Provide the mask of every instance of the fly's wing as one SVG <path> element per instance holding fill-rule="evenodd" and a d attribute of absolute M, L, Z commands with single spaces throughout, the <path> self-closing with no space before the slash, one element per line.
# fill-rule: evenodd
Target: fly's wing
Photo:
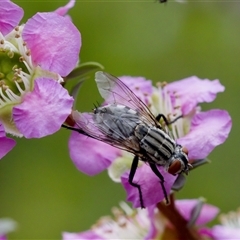
<path fill-rule="evenodd" d="M 97 71 L 95 75 L 95 80 L 97 84 L 98 89 L 102 97 L 110 104 L 117 104 L 127 106 L 132 109 L 138 112 L 139 116 L 142 120 L 142 121 L 147 122 L 151 125 L 159 125 L 155 118 L 144 102 L 141 101 L 122 81 L 115 77 L 107 73 L 101 71 Z"/>
<path fill-rule="evenodd" d="M 102 126 L 98 124 L 97 124 L 95 120 L 94 119 L 94 113 L 81 113 L 77 111 L 73 111 L 75 112 L 72 112 L 73 119 L 74 119 L 78 127 L 79 128 L 75 130 L 77 131 L 81 131 L 85 135 L 92 138 L 106 143 L 112 146 L 132 153 L 140 156 L 139 151 L 139 145 L 133 140 L 135 139 L 128 138 L 124 138 L 124 136 L 113 134 L 113 132 L 109 131 L 110 129 L 100 127 Z"/>

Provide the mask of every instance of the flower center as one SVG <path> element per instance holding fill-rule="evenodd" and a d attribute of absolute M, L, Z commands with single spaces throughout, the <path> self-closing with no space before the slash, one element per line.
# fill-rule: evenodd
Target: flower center
<path fill-rule="evenodd" d="M 182 116 L 181 107 L 181 102 L 179 97 L 178 97 L 176 92 L 168 92 L 166 88 L 165 89 L 166 83 L 158 83 L 156 88 L 154 88 L 153 93 L 151 97 L 150 109 L 155 116 L 156 116 L 160 113 L 166 116 L 167 120 L 172 124 L 168 125 L 166 131 L 174 138 L 172 139 L 177 139 L 186 135 L 185 124 L 186 124 L 185 120 L 187 120 L 180 116 Z M 160 123 L 163 127 L 167 125 L 166 124 L 162 118 L 160 122 Z"/>
<path fill-rule="evenodd" d="M 27 48 L 21 36 L 22 27 L 16 27 L 14 30 L 4 37 L 0 32 L 0 109 L 3 109 L 5 106 L 14 105 L 21 101 L 21 96 L 27 91 L 29 91 L 30 85 L 29 83 L 31 70 L 32 66 L 31 61 L 30 52 Z"/>
<path fill-rule="evenodd" d="M 107 239 L 143 239 L 146 235 L 150 226 L 150 223 L 147 210 L 144 209 L 133 211 L 126 203 L 122 202 L 120 203 L 121 209 L 114 207 L 112 211 L 113 215 L 113 218 L 109 217 L 102 217 L 92 228 L 93 231 L 100 236 Z"/>

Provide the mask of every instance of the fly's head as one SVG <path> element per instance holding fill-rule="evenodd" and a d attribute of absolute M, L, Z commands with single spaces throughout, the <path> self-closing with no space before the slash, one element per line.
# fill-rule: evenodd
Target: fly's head
<path fill-rule="evenodd" d="M 187 174 L 188 174 L 189 169 L 193 167 L 191 166 L 193 165 L 189 164 L 188 157 L 188 152 L 187 148 L 183 147 L 182 146 L 177 144 L 175 150 L 175 151 L 172 157 L 170 158 L 168 167 L 167 168 L 168 173 L 172 174 L 173 175 L 179 174 L 183 172 Z"/>

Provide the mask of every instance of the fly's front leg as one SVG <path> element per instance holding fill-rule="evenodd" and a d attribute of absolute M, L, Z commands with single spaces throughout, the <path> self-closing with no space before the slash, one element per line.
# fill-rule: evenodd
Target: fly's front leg
<path fill-rule="evenodd" d="M 136 172 L 138 166 L 138 162 L 139 160 L 138 156 L 135 156 L 132 163 L 130 171 L 129 178 L 128 180 L 130 185 L 137 188 L 139 193 L 140 202 L 141 206 L 141 208 L 144 208 L 143 199 L 141 188 L 142 187 L 138 184 L 133 182 L 133 179 Z"/>
<path fill-rule="evenodd" d="M 169 122 L 165 115 L 163 114 L 159 114 L 156 116 L 156 120 L 159 122 L 161 119 L 162 118 L 167 126 L 170 125 L 175 122 L 179 119 L 183 117 L 182 115 L 181 115 L 177 117 L 171 121 Z"/>
<path fill-rule="evenodd" d="M 160 172 L 159 171 L 156 165 L 151 163 L 149 164 L 152 170 L 160 180 L 160 182 L 163 192 L 164 196 L 166 200 L 166 203 L 169 204 L 169 202 L 165 186 L 164 185 L 164 178 Z"/>
<path fill-rule="evenodd" d="M 82 129 L 69 126 L 62 124 L 62 126 L 60 127 L 64 128 L 74 131 L 78 132 L 79 133 L 84 135 L 89 136 L 87 133 L 82 130 Z"/>

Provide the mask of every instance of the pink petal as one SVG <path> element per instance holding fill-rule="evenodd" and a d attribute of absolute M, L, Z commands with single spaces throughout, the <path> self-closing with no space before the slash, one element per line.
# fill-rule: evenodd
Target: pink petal
<path fill-rule="evenodd" d="M 1 123 L 0 124 L 0 147 L 1 145 L 0 150 L 0 159 L 4 157 L 9 151 L 11 151 L 16 144 L 15 140 L 5 137 L 6 135 L 3 127 Z"/>
<path fill-rule="evenodd" d="M 24 13 L 22 8 L 12 2 L 8 0 L 1 0 L 0 5 L 0 32 L 4 35 L 8 34 L 11 31 L 17 26 L 19 22 L 22 18 Z"/>
<path fill-rule="evenodd" d="M 1 145 L 0 152 L 0 159 L 4 157 L 7 153 L 11 151 L 16 144 L 15 140 L 8 138 L 0 138 L 0 147 Z"/>
<path fill-rule="evenodd" d="M 223 143 L 227 138 L 231 129 L 232 125 L 231 117 L 229 115 L 227 111 L 214 109 L 216 110 L 212 110 L 205 112 L 201 112 L 195 115 L 192 120 L 191 125 L 190 131 L 187 135 L 182 138 L 180 138 L 177 142 L 183 146 L 187 147 L 189 151 L 189 159 L 202 159 L 208 156 L 211 151 L 217 146 Z"/>
<path fill-rule="evenodd" d="M 83 172 L 89 175 L 95 175 L 108 168 L 112 161 L 116 159 L 120 154 L 120 150 L 104 143 L 85 136 L 76 132 L 72 132 L 69 141 L 69 146 L 70 156 L 73 162 L 79 171 Z"/>
<path fill-rule="evenodd" d="M 146 104 L 147 104 L 149 103 L 149 99 L 153 91 L 152 83 L 151 80 L 147 80 L 143 77 L 136 77 L 126 76 L 122 76 L 118 78 L 131 89 L 136 95 L 138 97 Z"/>
<path fill-rule="evenodd" d="M 56 13 L 38 13 L 26 22 L 23 32 L 23 38 L 26 42 L 31 51 L 33 61 L 36 65 L 40 65 L 43 69 L 58 73 L 62 76 L 68 75 L 76 65 L 79 57 L 79 53 L 81 45 L 81 38 L 80 34 L 78 30 L 71 21 L 67 18 L 63 17 Z"/>
<path fill-rule="evenodd" d="M 18 105 L 13 108 L 13 118 L 16 125 L 19 131 L 27 138 L 40 138 L 52 134 L 60 129 L 62 124 L 70 114 L 73 103 L 73 98 L 69 96 L 67 90 L 62 87 L 59 83 L 51 79 L 45 78 L 37 78 L 34 83 L 34 90 L 26 94 L 22 103 Z"/>
<path fill-rule="evenodd" d="M 145 164 L 138 168 L 134 177 L 133 182 L 139 184 L 141 187 L 143 198 L 144 203 L 144 207 L 148 207 L 164 200 L 164 196 L 162 188 L 160 182 L 159 178 L 153 173 L 151 169 L 148 165 Z M 129 172 L 122 174 L 121 180 L 124 187 L 127 192 L 127 200 L 133 203 L 133 207 L 141 207 L 138 189 L 137 188 L 130 185 L 128 181 L 129 176 Z M 169 194 L 172 186 L 176 178 L 176 176 L 174 176 L 164 171 L 165 170 L 161 167 L 158 168 L 165 180 L 164 184 L 167 192 L 167 194 Z"/>
<path fill-rule="evenodd" d="M 240 229 L 238 228 L 233 228 L 225 226 L 217 225 L 212 228 L 212 234 L 215 240 L 229 240 L 240 239 Z"/>
<path fill-rule="evenodd" d="M 204 240 L 205 238 L 208 239 L 213 239 L 212 230 L 209 228 L 203 227 L 199 229 L 198 230 L 199 235 L 203 237 Z"/>
<path fill-rule="evenodd" d="M 75 4 L 75 0 L 70 0 L 65 6 L 61 7 L 60 7 L 54 11 L 56 12 L 56 13 L 62 16 L 65 16 L 67 14 L 68 10 L 72 8 Z"/>
<path fill-rule="evenodd" d="M 7 136 L 6 135 L 3 125 L 0 123 L 0 138 Z"/>
<path fill-rule="evenodd" d="M 199 216 L 196 222 L 197 225 L 203 225 L 211 221 L 216 217 L 219 212 L 219 209 L 216 207 L 212 205 L 208 204 L 204 204 L 201 211 Z M 185 199 L 183 200 L 177 200 L 175 203 L 176 206 L 178 210 L 181 214 L 186 220 L 190 220 L 191 216 L 191 212 L 198 202 L 198 200 L 196 199 Z"/>
<path fill-rule="evenodd" d="M 155 210 L 156 206 L 155 205 L 151 205 L 153 206 L 147 208 L 148 212 L 148 217 L 150 221 L 150 225 L 149 230 L 147 234 L 144 238 L 146 240 L 148 240 L 155 239 L 157 235 L 158 231 L 157 226 L 159 227 L 159 225 L 164 224 L 159 221 L 156 225 L 156 217 Z"/>
<path fill-rule="evenodd" d="M 219 80 L 215 80 L 211 81 L 207 79 L 202 80 L 195 76 L 193 76 L 188 78 L 170 83 L 166 86 L 167 91 L 174 92 L 180 97 L 181 105 L 183 114 L 186 115 L 194 108 L 196 107 L 198 103 L 207 102 L 211 102 L 216 98 L 216 94 L 219 92 L 223 92 L 225 88 L 224 87 L 224 86 L 220 84 Z"/>

